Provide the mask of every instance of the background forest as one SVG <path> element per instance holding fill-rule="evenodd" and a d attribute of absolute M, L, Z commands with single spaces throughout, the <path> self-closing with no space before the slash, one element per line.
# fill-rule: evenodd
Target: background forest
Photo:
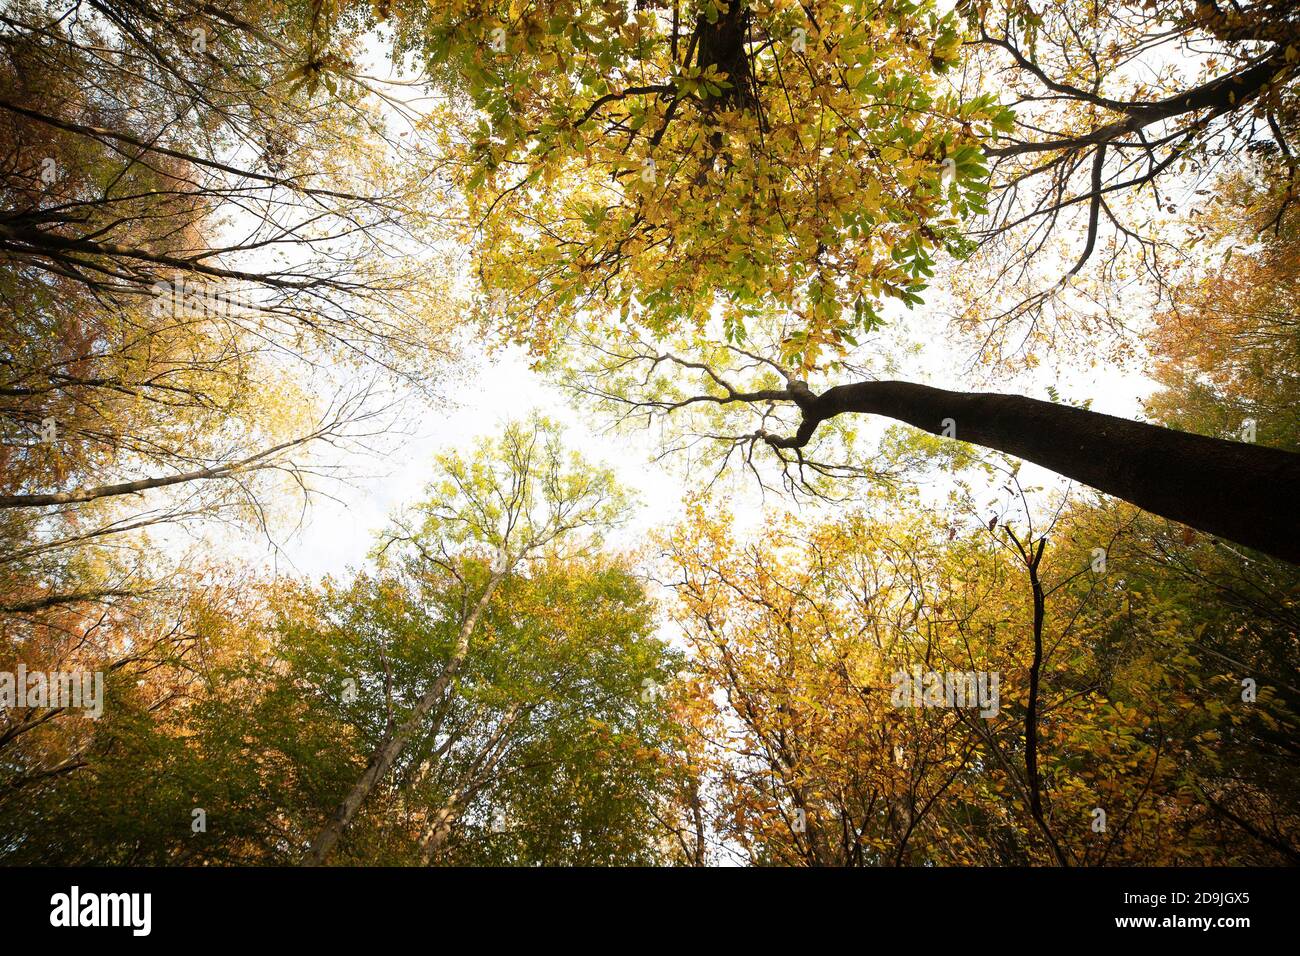
<path fill-rule="evenodd" d="M 0 862 L 8 864 L 329 865 L 1276 865 L 1300 861 L 1300 161 L 1300 5 L 1290 0 L 369 0 L 10 0 L 0 3 Z M 994 680 L 995 707 L 898 699 L 898 674 L 975 674 Z M 54 698 L 57 674 L 100 674 L 102 714 Z M 383 517 L 345 537 L 346 514 Z"/>

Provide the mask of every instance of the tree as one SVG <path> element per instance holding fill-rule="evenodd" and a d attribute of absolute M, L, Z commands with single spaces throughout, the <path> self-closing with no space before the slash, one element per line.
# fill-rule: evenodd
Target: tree
<path fill-rule="evenodd" d="M 1226 158 L 1244 151 L 1279 159 L 1275 189 L 1286 203 L 1294 196 L 1297 172 L 1291 146 L 1297 131 L 1296 84 L 1300 66 L 1295 40 L 1300 26 L 1293 3 L 1269 1 L 1226 4 L 1196 0 L 1033 5 L 1016 0 L 976 0 L 961 5 L 976 53 L 967 64 L 972 87 L 998 82 L 1016 111 L 1017 123 L 985 148 L 991 161 L 990 210 L 975 231 L 996 281 L 972 288 L 963 324 L 979 330 L 986 351 L 1029 349 L 1055 325 L 1063 338 L 1089 320 L 1061 293 L 1069 287 L 1083 287 L 1088 299 L 1119 301 L 1138 275 L 1165 291 L 1173 266 L 1188 258 L 1181 231 L 1168 214 L 1196 203 L 1213 183 Z M 1075 282 L 1092 272 L 1092 283 Z"/>
<path fill-rule="evenodd" d="M 507 327 L 562 365 L 572 352 L 553 349 L 560 328 L 568 341 L 585 315 L 592 327 L 587 337 L 605 350 L 599 376 L 628 372 L 632 395 L 598 384 L 597 396 L 653 413 L 692 405 L 753 406 L 754 428 L 712 434 L 726 445 L 760 445 L 804 463 L 818 425 L 844 414 L 884 415 L 927 431 L 1016 455 L 1151 511 L 1291 560 L 1299 559 L 1300 524 L 1271 505 L 1273 490 L 1300 485 L 1300 458 L 1291 452 L 1201 436 L 1015 395 L 944 391 L 905 381 L 832 382 L 842 350 L 881 323 L 880 298 L 917 305 L 937 254 L 969 252 L 961 221 L 985 212 L 986 158 L 1014 128 L 1014 115 L 987 92 L 958 91 L 944 82 L 964 37 L 961 17 L 905 0 L 872 5 L 870 18 L 849 4 L 652 3 L 625 18 L 622 3 L 584 9 L 558 2 L 509 13 L 505 6 L 393 7 L 401 50 L 421 50 L 433 70 L 473 105 L 438 117 L 460 132 L 462 185 L 474 214 L 477 269 Z M 1269 29 L 1243 39 L 1268 46 L 1262 61 L 1172 105 L 1112 104 L 1133 116 L 1087 142 L 1098 157 L 1161 118 L 1244 108 L 1232 89 L 1292 88 L 1292 61 Z M 635 386 L 666 371 L 700 372 L 704 385 L 671 402 Z M 737 379 L 737 360 L 764 374 Z M 1068 154 L 1074 144 L 1035 146 Z M 1012 18 L 1031 30 L 1034 16 Z"/>
<path fill-rule="evenodd" d="M 47 508 L 186 483 L 228 478 L 275 466 L 306 476 L 290 453 L 304 445 L 341 437 L 354 417 L 366 432 L 365 387 L 346 389 L 312 421 L 313 397 L 295 390 L 285 364 L 341 359 L 424 381 L 445 329 L 434 301 L 443 273 L 427 268 L 436 215 L 417 182 L 383 161 L 399 151 L 416 167 L 420 144 L 399 138 L 375 106 L 375 93 L 352 81 L 328 79 L 332 101 L 313 102 L 310 86 L 293 82 L 295 47 L 311 26 L 263 4 L 125 4 L 108 7 L 73 4 L 63 11 L 21 3 L 8 12 L 0 86 L 0 121 L 10 147 L 0 172 L 5 211 L 0 217 L 0 293 L 6 313 L 0 398 L 7 481 L 0 508 Z M 284 392 L 283 408 L 248 399 L 260 389 Z M 211 435 L 238 420 L 247 432 L 239 443 Z M 335 57 L 326 73 L 343 77 L 346 65 Z"/>
<path fill-rule="evenodd" d="M 484 443 L 468 462 L 444 457 L 438 462 L 442 473 L 427 504 L 418 509 L 414 522 L 388 538 L 381 551 L 410 549 L 413 561 L 427 563 L 428 573 L 448 576 L 460 592 L 455 637 L 448 658 L 401 719 L 395 719 L 376 746 L 363 771 L 313 840 L 303 860 L 304 864 L 322 864 L 376 786 L 384 779 L 418 734 L 426 733 L 435 708 L 443 706 L 470 654 L 473 637 L 498 588 L 532 563 L 548 555 L 579 554 L 593 546 L 593 535 L 617 521 L 626 504 L 610 473 L 563 451 L 556 426 L 537 419 L 529 425 L 511 425 L 495 443 Z"/>
<path fill-rule="evenodd" d="M 1172 545 L 1193 574 L 1171 574 L 1154 556 L 1152 519 L 1126 506 L 1066 501 L 1046 523 L 1033 517 L 1033 492 L 1015 487 L 1004 495 L 987 527 L 972 492 L 957 495 L 964 517 L 944 523 L 907 496 L 880 495 L 883 518 L 852 512 L 833 521 L 768 523 L 740 541 L 729 531 L 727 514 L 701 503 L 663 543 L 699 695 L 723 704 L 697 712 L 690 725 L 708 755 L 711 815 L 723 841 L 752 863 L 788 865 L 1211 863 L 1274 863 L 1293 859 L 1297 820 L 1283 748 L 1296 719 L 1286 664 L 1254 656 L 1257 640 L 1276 647 L 1292 616 L 1283 597 L 1269 619 L 1208 595 L 1231 580 L 1206 556 Z M 985 674 L 990 701 L 898 696 L 899 676 Z M 1249 664 L 1214 646 L 1240 627 Z M 1254 673 L 1261 695 L 1246 701 L 1238 677 Z"/>
<path fill-rule="evenodd" d="M 72 646 L 87 661 L 114 614 L 138 614 L 142 602 L 176 590 L 159 582 L 192 580 L 184 569 L 202 558 L 179 556 L 166 568 L 157 543 L 221 523 L 277 535 L 296 493 L 302 504 L 340 470 L 324 456 L 365 447 L 390 426 L 392 381 L 424 389 L 447 348 L 443 300 L 449 271 L 432 267 L 439 214 L 424 186 L 424 138 L 399 134 L 413 117 L 386 101 L 383 85 L 364 82 L 340 50 L 356 41 L 356 26 L 335 30 L 335 55 L 308 56 L 320 4 L 181 3 L 15 3 L 4 10 L 0 54 L 0 300 L 0 625 L 6 639 L 44 648 L 57 660 Z M 324 364 L 339 370 L 334 383 L 304 381 Z"/>
<path fill-rule="evenodd" d="M 1246 169 L 1220 185 L 1220 197 L 1202 216 L 1203 245 L 1220 253 L 1171 289 L 1170 306 L 1159 314 L 1150 341 L 1154 359 L 1153 377 L 1162 387 L 1147 404 L 1154 418 L 1181 429 L 1220 435 L 1252 435 L 1263 444 L 1292 451 L 1300 450 L 1300 435 L 1293 411 L 1300 396 L 1300 344 L 1296 320 L 1300 265 L 1296 252 L 1297 216 L 1286 195 L 1275 191 L 1280 172 L 1270 163 Z"/>
<path fill-rule="evenodd" d="M 391 754 L 327 852 L 331 862 L 355 864 L 566 864 L 655 863 L 670 857 L 667 834 L 658 822 L 672 796 L 676 730 L 668 707 L 679 659 L 653 632 L 654 608 L 624 560 L 599 552 L 582 525 L 617 508 L 607 478 L 558 453 L 549 430 L 514 427 L 474 462 L 448 462 L 444 497 L 436 497 L 381 542 L 385 561 L 372 570 L 315 586 L 292 582 L 265 587 L 250 605 L 219 603 L 197 615 L 194 659 L 160 662 L 164 683 L 182 688 L 180 700 L 154 701 L 144 679 L 113 681 L 102 719 L 86 723 L 78 771 L 6 780 L 0 815 L 11 838 L 2 851 L 5 859 L 103 863 L 230 864 L 296 863 L 340 802 L 354 792 L 380 754 Z M 493 527 L 510 529 L 494 546 L 517 555 L 484 602 L 479 602 L 498 565 L 487 545 Z M 467 606 L 477 617 L 469 649 L 462 644 Z M 194 810 L 203 811 L 203 829 L 193 830 Z M 519 480 L 501 482 L 516 464 Z"/>

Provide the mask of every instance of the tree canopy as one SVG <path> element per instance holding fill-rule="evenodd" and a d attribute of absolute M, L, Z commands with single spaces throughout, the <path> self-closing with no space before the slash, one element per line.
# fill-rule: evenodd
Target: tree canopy
<path fill-rule="evenodd" d="M 1270 865 L 1300 860 L 1296 747 L 1300 510 L 1298 282 L 1300 7 L 1284 0 L 848 0 L 219 0 L 20 1 L 0 14 L 0 862 L 133 865 Z M 368 527 L 329 573 L 301 573 L 302 527 L 328 506 Z M 632 486 L 670 486 L 668 506 L 644 505 Z"/>

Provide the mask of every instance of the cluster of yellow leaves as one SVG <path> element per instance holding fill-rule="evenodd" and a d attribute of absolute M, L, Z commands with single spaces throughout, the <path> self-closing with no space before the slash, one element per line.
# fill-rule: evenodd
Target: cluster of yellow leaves
<path fill-rule="evenodd" d="M 941 90 L 939 78 L 960 44 L 955 18 L 938 19 L 930 5 L 897 0 L 873 4 L 756 0 L 743 6 L 653 3 L 629 16 L 622 1 L 591 4 L 556 0 L 530 5 L 450 3 L 419 24 L 419 48 L 435 69 L 453 70 L 474 108 L 458 102 L 429 120 L 451 126 L 482 282 L 502 298 L 516 335 L 544 353 L 575 312 L 612 313 L 657 331 L 703 324 L 718 308 L 733 336 L 755 308 L 777 305 L 803 320 L 786 351 L 806 364 L 879 320 L 875 308 L 882 296 L 918 302 L 935 249 L 956 240 L 955 224 L 980 203 L 984 167 L 978 144 L 1007 115 L 987 96 L 960 101 Z M 743 38 L 736 64 L 717 51 L 731 23 Z"/>
<path fill-rule="evenodd" d="M 718 831 L 755 862 L 816 865 L 1052 863 L 1049 843 L 1029 809 L 1025 724 L 1032 643 L 1032 600 L 1025 566 L 983 530 L 952 537 L 931 518 L 907 507 L 892 521 L 851 515 L 826 525 L 776 520 L 745 541 L 732 536 L 729 516 L 699 502 L 664 543 L 677 583 L 676 618 L 688 641 L 699 695 L 717 705 L 694 713 L 707 764 L 721 784 L 715 809 Z M 1113 537 L 1115 516 L 1083 508 L 1071 513 L 1053 536 L 1042 574 L 1053 591 L 1046 608 L 1037 747 L 1047 828 L 1076 863 L 1235 860 L 1242 847 L 1216 832 L 1202 790 L 1211 788 L 1222 735 L 1235 739 L 1234 765 L 1255 759 L 1245 729 L 1259 721 L 1278 728 L 1289 721 L 1271 700 L 1245 705 L 1236 679 L 1200 657 L 1183 602 L 1135 587 L 1128 552 L 1116 546 L 1108 573 L 1089 571 L 1090 545 Z M 999 712 L 988 718 L 975 709 L 895 706 L 893 674 L 912 670 L 999 673 Z M 1108 815 L 1107 830 L 1093 829 L 1098 807 Z"/>

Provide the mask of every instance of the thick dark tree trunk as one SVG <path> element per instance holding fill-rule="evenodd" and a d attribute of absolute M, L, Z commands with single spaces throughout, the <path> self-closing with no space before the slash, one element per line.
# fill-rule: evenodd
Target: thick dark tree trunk
<path fill-rule="evenodd" d="M 776 447 L 803 447 L 820 422 L 843 413 L 868 413 L 897 419 L 926 431 L 1002 451 L 1044 467 L 1161 516 L 1300 564 L 1300 455 L 1266 447 L 1191 434 L 1054 403 L 1005 394 L 954 392 L 906 382 L 883 381 L 838 385 L 817 396 L 800 386 L 794 390 L 805 420 L 794 438 L 768 438 Z"/>
<path fill-rule="evenodd" d="M 713 66 L 726 76 L 730 86 L 714 99 L 720 106 L 754 108 L 756 104 L 751 67 L 745 43 L 750 20 L 750 11 L 745 3 L 733 2 L 728 10 L 712 22 L 702 15 L 697 21 L 696 30 L 697 51 L 696 66 L 703 70 Z"/>

